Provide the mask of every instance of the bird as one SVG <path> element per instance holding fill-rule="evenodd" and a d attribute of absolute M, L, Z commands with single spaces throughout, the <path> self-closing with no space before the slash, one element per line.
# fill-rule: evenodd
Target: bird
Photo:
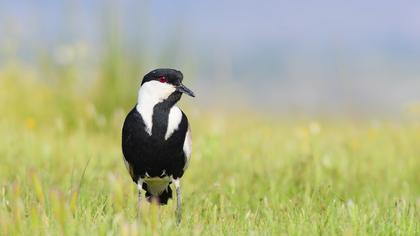
<path fill-rule="evenodd" d="M 138 203 L 140 208 L 143 195 L 141 190 L 145 190 L 145 197 L 148 202 L 164 206 L 172 196 L 171 183 L 175 186 L 177 200 L 176 205 L 176 212 L 177 222 L 181 222 L 181 191 L 180 180 L 189 165 L 192 149 L 192 141 L 191 130 L 187 116 L 177 105 L 183 93 L 195 98 L 194 92 L 182 84 L 183 76 L 182 71 L 166 68 L 159 68 L 151 71 L 144 76 L 139 89 L 137 103 L 127 115 L 122 128 L 122 150 L 125 164 L 133 182 L 137 185 L 138 193 Z"/>

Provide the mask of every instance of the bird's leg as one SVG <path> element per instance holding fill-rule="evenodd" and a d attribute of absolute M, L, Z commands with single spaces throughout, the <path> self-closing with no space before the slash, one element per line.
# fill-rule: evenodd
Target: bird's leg
<path fill-rule="evenodd" d="M 181 221 L 182 216 L 181 201 L 182 201 L 181 196 L 180 180 L 178 177 L 177 179 L 173 179 L 173 183 L 174 183 L 176 190 L 177 200 L 176 213 L 177 223 L 178 225 Z"/>
<path fill-rule="evenodd" d="M 138 194 L 138 212 L 140 213 L 141 206 L 142 192 L 143 179 L 139 178 L 137 182 Z"/>

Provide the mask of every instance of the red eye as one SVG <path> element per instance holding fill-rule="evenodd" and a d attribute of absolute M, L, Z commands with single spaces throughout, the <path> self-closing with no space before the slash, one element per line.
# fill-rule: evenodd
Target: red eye
<path fill-rule="evenodd" d="M 159 76 L 159 82 L 163 83 L 167 83 L 168 81 L 166 77 L 165 76 L 161 76 L 160 78 Z"/>

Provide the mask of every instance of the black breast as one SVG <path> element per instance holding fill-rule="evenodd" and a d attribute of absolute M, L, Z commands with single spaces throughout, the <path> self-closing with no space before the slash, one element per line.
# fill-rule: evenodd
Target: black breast
<path fill-rule="evenodd" d="M 177 130 L 165 141 L 165 136 L 168 123 L 168 119 L 170 107 L 165 104 L 157 104 L 154 109 L 152 118 L 153 122 L 152 131 L 152 136 L 145 131 L 145 125 L 140 113 L 134 107 L 127 116 L 122 131 L 122 148 L 125 160 L 128 162 L 133 171 L 132 178 L 135 183 L 139 177 L 144 178 L 146 174 L 152 177 L 160 176 L 164 173 L 175 178 L 183 176 L 183 168 L 185 164 L 185 158 L 183 150 L 183 146 L 188 126 L 188 120 L 184 113 L 182 113 L 182 120 Z"/>

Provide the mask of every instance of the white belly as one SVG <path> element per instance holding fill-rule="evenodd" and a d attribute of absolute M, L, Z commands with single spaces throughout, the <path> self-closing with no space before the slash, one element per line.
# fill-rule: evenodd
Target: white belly
<path fill-rule="evenodd" d="M 159 178 L 161 177 L 147 177 L 144 179 L 144 183 L 146 183 L 147 189 L 153 196 L 159 196 L 162 192 L 166 190 L 170 182 L 170 178 L 166 176 L 166 177 Z"/>

